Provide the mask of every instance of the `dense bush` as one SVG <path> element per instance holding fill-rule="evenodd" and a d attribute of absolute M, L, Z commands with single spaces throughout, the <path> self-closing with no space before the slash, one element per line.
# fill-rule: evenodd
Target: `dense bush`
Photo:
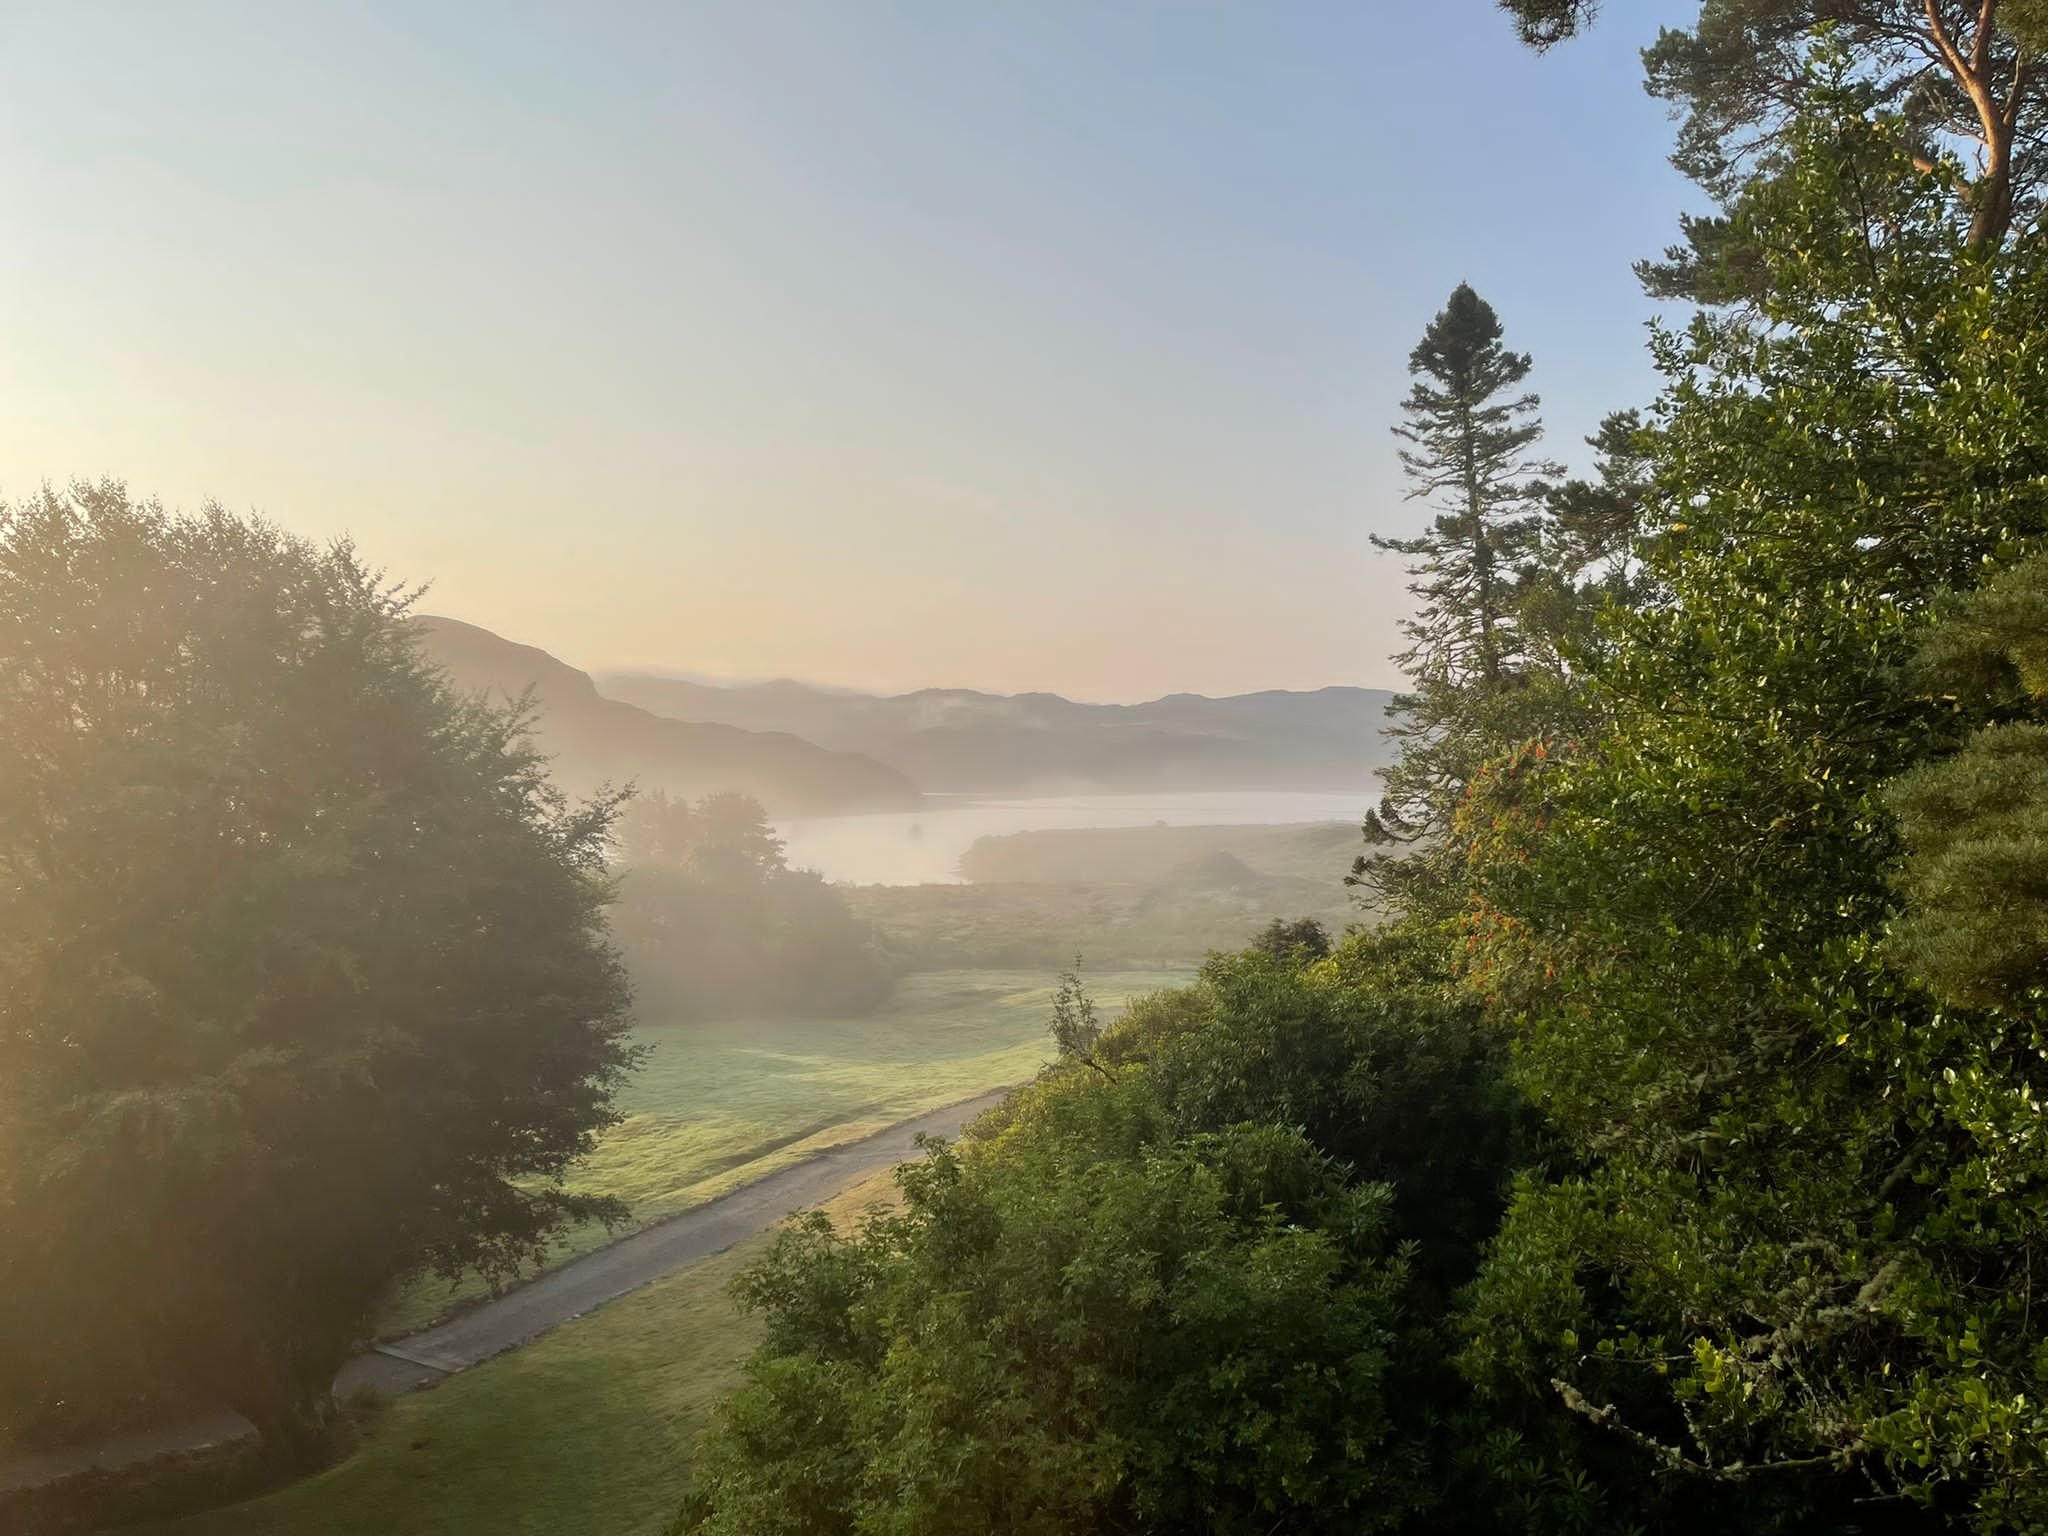
<path fill-rule="evenodd" d="M 1070 1026 L 1067 1058 L 993 1114 L 958 1148 L 935 1147 L 903 1175 L 906 1209 L 841 1238 L 816 1219 L 792 1229 L 741 1291 L 768 1322 L 768 1338 L 705 1452 L 684 1531 L 1158 1530 L 1392 1530 L 1441 1500 L 1443 1418 L 1458 1396 L 1439 1329 L 1447 1299 L 1494 1218 L 1517 1118 L 1466 1005 L 1373 992 L 1256 952 L 1213 960 L 1196 987 L 1143 1000 L 1100 1037 Z"/>

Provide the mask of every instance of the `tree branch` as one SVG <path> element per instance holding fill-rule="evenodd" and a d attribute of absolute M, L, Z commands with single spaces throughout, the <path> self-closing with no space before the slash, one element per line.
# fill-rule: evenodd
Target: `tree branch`
<path fill-rule="evenodd" d="M 1839 1451 L 1810 1457 L 1751 1463 L 1737 1461 L 1718 1466 L 1688 1458 L 1683 1452 L 1622 1422 L 1614 1405 L 1596 1406 L 1568 1382 L 1556 1377 L 1551 1383 L 1569 1410 L 1616 1434 L 1649 1453 L 1668 1470 L 1717 1481 L 1740 1482 L 1765 1474 L 1845 1468 L 1862 1446 L 1860 1440 Z"/>

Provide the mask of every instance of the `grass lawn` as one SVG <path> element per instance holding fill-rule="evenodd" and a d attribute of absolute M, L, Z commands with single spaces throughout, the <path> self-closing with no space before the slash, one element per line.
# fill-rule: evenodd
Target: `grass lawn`
<path fill-rule="evenodd" d="M 657 1536 L 679 1507 L 697 1437 L 755 1338 L 755 1326 L 725 1296 L 725 1286 L 770 1240 L 764 1235 L 648 1286 L 515 1352 L 389 1405 L 353 1458 L 319 1476 L 257 1500 L 149 1529 L 152 1536 Z M 843 1222 L 895 1192 L 887 1174 L 871 1177 L 827 1206 Z"/>
<path fill-rule="evenodd" d="M 988 1089 L 1028 1079 L 1046 1058 L 1052 977 L 1044 971 L 931 971 L 907 976 L 888 1003 L 871 1015 L 850 1019 L 733 1022 L 669 1026 L 643 1023 L 635 1035 L 652 1053 L 620 1096 L 625 1120 L 608 1132 L 574 1178 L 575 1187 L 617 1195 L 630 1203 L 634 1225 L 661 1219 L 820 1151 Z M 475 1282 L 418 1285 L 395 1303 L 383 1321 L 386 1333 L 409 1332 L 483 1289 Z M 1092 994 L 1110 1017 L 1132 996 L 1187 980 L 1185 971 L 1108 972 L 1086 978 Z M 556 1262 L 608 1240 L 602 1227 L 572 1232 L 553 1255 Z"/>

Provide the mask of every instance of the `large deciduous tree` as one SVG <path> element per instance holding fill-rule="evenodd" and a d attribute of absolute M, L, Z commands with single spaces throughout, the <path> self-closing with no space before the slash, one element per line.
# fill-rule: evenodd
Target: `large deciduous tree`
<path fill-rule="evenodd" d="M 413 650 L 403 599 L 344 547 L 323 550 L 216 509 L 179 517 L 103 483 L 0 510 L 0 1295 L 0 1405 L 10 1423 L 156 1394 L 235 1407 L 284 1453 L 311 1452 L 335 1372 L 389 1285 L 429 1267 L 509 1271 L 566 1221 L 610 1214 L 610 1204 L 564 1193 L 557 1180 L 611 1117 L 611 1091 L 629 1065 L 627 981 L 605 937 L 603 852 L 612 803 L 570 806 L 551 787 L 517 717 L 456 695 Z"/>

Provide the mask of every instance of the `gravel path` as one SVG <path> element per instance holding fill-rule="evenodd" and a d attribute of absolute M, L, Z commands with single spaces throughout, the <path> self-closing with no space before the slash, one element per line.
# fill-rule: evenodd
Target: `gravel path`
<path fill-rule="evenodd" d="M 950 1137 L 1008 1093 L 1002 1089 L 934 1111 L 817 1155 L 598 1249 L 434 1328 L 381 1345 L 345 1366 L 335 1381 L 338 1394 L 370 1385 L 394 1395 L 414 1390 L 527 1343 L 556 1327 L 686 1265 L 716 1254 L 802 1210 L 817 1206 L 863 1178 L 911 1158 L 919 1133 Z M 0 1494 L 96 1469 L 108 1470 L 173 1452 L 197 1449 L 252 1433 L 245 1421 L 230 1413 L 176 1428 L 126 1436 L 99 1444 L 15 1457 L 0 1463 Z"/>

